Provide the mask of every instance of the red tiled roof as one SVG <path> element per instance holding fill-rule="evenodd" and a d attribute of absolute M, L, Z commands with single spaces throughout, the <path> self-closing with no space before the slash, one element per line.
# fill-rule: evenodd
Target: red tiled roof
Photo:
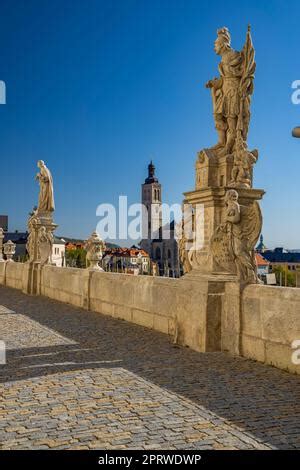
<path fill-rule="evenodd" d="M 109 249 L 105 251 L 105 255 L 111 255 L 121 257 L 136 257 L 140 255 L 144 257 L 149 257 L 148 253 L 141 249 L 133 248 L 115 248 L 113 249 Z"/>
<path fill-rule="evenodd" d="M 255 253 L 256 262 L 257 266 L 266 266 L 270 264 L 268 260 L 267 260 L 259 253 Z"/>

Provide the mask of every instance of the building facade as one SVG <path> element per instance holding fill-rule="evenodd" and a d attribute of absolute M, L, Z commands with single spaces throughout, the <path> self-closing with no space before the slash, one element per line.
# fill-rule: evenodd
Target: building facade
<path fill-rule="evenodd" d="M 264 252 L 263 256 L 269 261 L 270 265 L 270 273 L 277 267 L 281 267 L 289 271 L 300 271 L 300 252 L 288 251 L 281 247 L 279 247 L 272 250 L 268 250 Z"/>
<path fill-rule="evenodd" d="M 8 230 L 8 216 L 6 215 L 0 215 L 0 228 L 2 228 L 4 232 L 7 232 Z"/>
<path fill-rule="evenodd" d="M 160 276 L 179 277 L 182 272 L 180 264 L 178 245 L 175 235 L 175 227 L 174 220 L 170 223 L 163 225 L 162 214 L 162 188 L 155 174 L 155 167 L 152 160 L 148 166 L 148 176 L 142 186 L 142 203 L 145 207 L 147 211 L 147 218 L 146 223 L 143 223 L 147 237 L 143 238 L 140 243 L 140 247 L 148 253 L 152 262 L 156 264 L 158 273 Z M 170 234 L 166 239 L 165 234 Z"/>
<path fill-rule="evenodd" d="M 147 275 L 151 274 L 151 265 L 150 258 L 147 252 L 142 249 L 137 248 L 135 245 L 130 248 L 120 248 L 106 249 L 102 261 L 102 266 L 105 271 L 113 272 L 117 272 L 138 275 Z"/>
<path fill-rule="evenodd" d="M 52 251 L 52 263 L 59 267 L 62 267 L 66 265 L 65 252 L 66 251 L 65 246 L 66 244 L 64 240 L 54 236 Z"/>

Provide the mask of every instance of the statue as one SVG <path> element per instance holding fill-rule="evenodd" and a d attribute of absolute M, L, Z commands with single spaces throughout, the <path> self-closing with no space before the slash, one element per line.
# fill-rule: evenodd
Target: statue
<path fill-rule="evenodd" d="M 53 183 L 52 176 L 50 171 L 42 160 L 39 160 L 37 164 L 38 168 L 40 169 L 40 173 L 36 174 L 36 179 L 38 180 L 40 185 L 40 189 L 38 207 L 38 213 L 45 212 L 53 212 L 55 209 L 53 187 Z"/>
<path fill-rule="evenodd" d="M 53 213 L 55 209 L 53 189 L 53 181 L 51 173 L 43 161 L 39 160 L 37 165 L 40 170 L 35 179 L 39 181 L 40 188 L 38 206 L 34 208 L 28 219 L 28 238 L 26 246 L 29 264 L 35 264 L 44 265 L 52 262 L 53 233 L 57 226 L 53 221 Z"/>
<path fill-rule="evenodd" d="M 259 283 L 256 271 L 254 249 L 260 235 L 262 224 L 262 218 L 260 209 L 258 204 L 255 200 L 250 206 L 243 206 L 238 203 L 238 194 L 236 190 L 232 189 L 226 192 L 225 201 L 225 213 L 224 222 L 217 227 L 211 241 L 211 248 L 212 254 L 219 266 L 232 274 L 237 275 L 240 282 L 247 283 Z"/>
<path fill-rule="evenodd" d="M 218 135 L 218 143 L 212 148 L 220 155 L 230 155 L 234 149 L 237 135 L 240 135 L 246 143 L 247 139 L 250 117 L 250 106 L 251 96 L 253 92 L 253 83 L 256 64 L 254 58 L 255 54 L 252 42 L 249 25 L 244 47 L 241 52 L 236 51 L 231 48 L 231 39 L 229 31 L 225 26 L 217 31 L 217 38 L 215 42 L 215 52 L 222 57 L 219 66 L 220 77 L 210 80 L 206 83 L 206 87 L 211 89 L 212 95 L 215 124 Z"/>
<path fill-rule="evenodd" d="M 37 209 L 33 209 L 33 211 L 29 216 L 28 223 L 27 221 L 28 231 L 28 236 L 26 245 L 26 249 L 28 254 L 28 262 L 30 262 L 34 261 L 35 257 L 35 229 L 39 222 L 39 220 L 37 214 Z"/>
<path fill-rule="evenodd" d="M 251 188 L 252 184 L 252 171 L 253 165 L 257 162 L 258 156 L 257 150 L 249 151 L 242 137 L 238 134 L 236 142 L 236 148 L 234 152 L 234 156 L 232 173 L 231 176 L 232 178 L 228 185 L 232 187 L 247 188 Z"/>

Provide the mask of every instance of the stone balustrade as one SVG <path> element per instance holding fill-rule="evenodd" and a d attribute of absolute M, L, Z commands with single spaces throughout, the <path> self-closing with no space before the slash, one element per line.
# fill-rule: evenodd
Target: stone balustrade
<path fill-rule="evenodd" d="M 292 364 L 292 342 L 300 339 L 300 289 L 250 285 L 241 292 L 238 284 L 231 282 L 210 282 L 195 280 L 185 277 L 178 279 L 120 274 L 70 268 L 61 268 L 45 264 L 37 278 L 39 285 L 36 289 L 38 293 L 47 297 L 147 327 L 170 335 L 176 343 L 188 346 L 197 351 L 226 351 L 272 365 L 296 373 L 300 373 L 300 365 Z M 3 262 L 0 265 L 0 283 L 27 292 L 28 272 L 27 264 Z"/>

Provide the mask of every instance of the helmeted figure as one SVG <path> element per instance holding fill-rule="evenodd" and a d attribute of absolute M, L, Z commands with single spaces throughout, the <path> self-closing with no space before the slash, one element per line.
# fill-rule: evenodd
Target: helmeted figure
<path fill-rule="evenodd" d="M 248 27 L 246 42 L 241 52 L 236 51 L 231 48 L 231 40 L 229 30 L 225 27 L 217 30 L 217 38 L 215 42 L 215 52 L 222 57 L 219 66 L 220 77 L 207 82 L 206 87 L 211 89 L 212 93 L 214 117 L 219 139 L 217 145 L 213 148 L 221 155 L 225 155 L 230 154 L 234 150 L 237 134 L 240 134 L 246 143 L 250 118 L 250 102 L 253 91 L 253 82 L 255 69 L 254 50 L 250 33 L 250 27 Z"/>

